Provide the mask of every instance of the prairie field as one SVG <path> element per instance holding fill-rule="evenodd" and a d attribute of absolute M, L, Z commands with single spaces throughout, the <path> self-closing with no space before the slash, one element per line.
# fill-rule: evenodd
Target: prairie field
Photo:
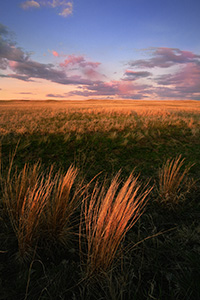
<path fill-rule="evenodd" d="M 0 299 L 117 299 L 195 300 L 200 299 L 200 223 L 200 101 L 89 100 L 87 101 L 0 101 L 0 288 L 1 292 Z"/>

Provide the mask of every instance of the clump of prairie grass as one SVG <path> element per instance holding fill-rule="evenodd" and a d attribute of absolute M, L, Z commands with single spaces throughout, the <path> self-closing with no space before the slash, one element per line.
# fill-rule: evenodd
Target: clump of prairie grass
<path fill-rule="evenodd" d="M 159 176 L 158 191 L 159 197 L 158 201 L 162 204 L 163 204 L 172 208 L 175 205 L 180 204 L 180 201 L 184 201 L 186 195 L 190 190 L 192 186 L 192 181 L 190 180 L 189 179 L 188 175 L 189 171 L 192 166 L 193 165 L 188 165 L 184 167 L 184 163 L 185 159 L 180 157 L 182 156 L 181 155 L 173 159 L 168 159 L 159 170 Z"/>
<path fill-rule="evenodd" d="M 7 177 L 5 180 L 2 180 L 2 193 L 3 203 L 5 207 L 10 220 L 12 226 L 17 238 L 18 242 L 18 246 L 19 252 L 22 257 L 28 253 L 32 246 L 40 231 L 40 225 L 41 215 L 46 204 L 47 198 L 52 186 L 47 184 L 48 182 L 44 180 L 44 175 L 40 171 L 40 165 L 36 164 L 31 167 L 29 165 L 25 164 L 21 172 L 18 173 L 16 169 L 13 175 L 10 168 Z"/>
<path fill-rule="evenodd" d="M 70 231 L 71 222 L 72 222 L 71 218 L 79 204 L 80 198 L 80 194 L 79 192 L 83 189 L 76 187 L 72 194 L 71 191 L 72 187 L 77 176 L 78 171 L 75 167 L 71 165 L 64 176 L 60 171 L 56 173 L 53 179 L 53 187 L 51 190 L 51 194 L 49 197 L 48 202 L 46 206 L 44 216 L 45 216 L 44 225 L 47 231 L 47 234 L 51 239 L 61 241 L 59 242 L 65 243 Z"/>
<path fill-rule="evenodd" d="M 152 188 L 148 186 L 145 190 L 140 191 L 141 186 L 138 182 L 138 178 L 131 174 L 125 182 L 124 184 L 119 180 L 120 172 L 115 176 L 106 192 L 105 183 L 100 187 L 97 181 L 90 197 L 87 198 L 82 204 L 82 208 L 80 228 L 80 248 L 81 254 L 84 247 L 86 249 L 87 269 L 87 275 L 89 276 L 95 272 L 106 271 L 110 268 L 115 257 L 118 249 L 128 230 L 134 225 L 141 215 L 146 202 L 147 197 Z"/>
<path fill-rule="evenodd" d="M 64 176 L 60 171 L 53 175 L 53 167 L 51 167 L 45 175 L 41 170 L 41 166 L 38 162 L 32 166 L 25 164 L 23 168 L 19 173 L 17 169 L 12 172 L 12 160 L 6 179 L 1 178 L 2 194 L 3 203 L 12 226 L 17 238 L 20 257 L 25 258 L 33 249 L 37 244 L 38 240 L 46 234 L 51 237 L 56 237 L 57 240 L 62 240 L 63 234 L 69 224 L 69 218 L 73 213 L 77 206 L 76 190 L 71 198 L 70 194 L 72 186 L 77 175 L 77 169 L 72 166 L 71 165 Z"/>

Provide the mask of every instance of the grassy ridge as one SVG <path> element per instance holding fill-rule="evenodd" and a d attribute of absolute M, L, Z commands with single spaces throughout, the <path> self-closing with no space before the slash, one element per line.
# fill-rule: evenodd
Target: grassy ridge
<path fill-rule="evenodd" d="M 1 191 L 0 270 L 2 277 L 0 284 L 3 299 L 191 299 L 198 299 L 200 295 L 199 283 L 200 279 L 199 267 L 200 233 L 199 221 L 200 213 L 199 197 L 200 159 L 200 103 L 196 101 L 125 101 L 7 102 L 3 100 L 0 104 L 1 168 Z M 16 148 L 18 144 L 11 170 L 9 156 Z M 142 208 L 148 193 L 149 200 L 143 215 Z M 145 189 L 138 188 L 146 185 Z"/>

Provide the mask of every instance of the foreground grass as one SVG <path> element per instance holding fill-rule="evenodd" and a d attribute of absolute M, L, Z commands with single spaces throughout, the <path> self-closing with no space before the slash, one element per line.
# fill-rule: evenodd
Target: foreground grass
<path fill-rule="evenodd" d="M 200 213 L 199 197 L 200 155 L 200 106 L 198 102 L 174 101 L 163 102 L 117 101 L 85 101 L 87 102 L 48 103 L 0 102 L 0 121 L 2 167 L 1 174 L 0 254 L 1 292 L 0 299 L 193 299 L 200 299 L 199 283 L 200 279 L 199 267 L 200 235 L 199 219 Z M 145 186 L 147 181 L 146 194 L 154 186 L 149 195 L 145 212 L 141 215 L 142 210 L 134 215 L 134 201 L 130 202 L 125 196 L 120 199 L 120 191 L 136 200 L 139 184 Z M 16 148 L 18 143 L 17 151 L 11 171 L 9 171 L 9 156 Z M 119 175 L 115 176 L 121 168 L 121 183 L 119 183 Z M 7 199 L 6 209 L 1 200 Z M 108 199 L 112 202 L 114 206 L 108 206 Z M 129 177 L 134 168 L 135 176 Z M 141 190 L 140 200 L 144 199 Z M 138 223 L 133 222 L 140 216 Z M 129 218 L 129 209 L 133 210 Z M 26 225 L 32 223 L 32 228 Z M 137 177 L 140 172 L 139 183 Z M 173 196 L 168 197 L 170 191 Z M 174 197 L 174 201 L 168 202 Z"/>

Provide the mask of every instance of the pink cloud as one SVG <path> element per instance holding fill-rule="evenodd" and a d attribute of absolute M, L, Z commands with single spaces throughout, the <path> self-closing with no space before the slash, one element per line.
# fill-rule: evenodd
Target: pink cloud
<path fill-rule="evenodd" d="M 69 55 L 67 59 L 63 62 L 65 63 L 60 63 L 60 66 L 63 67 L 73 66 L 77 64 L 81 64 L 80 63 L 85 61 L 84 57 L 82 56 Z"/>
<path fill-rule="evenodd" d="M 70 15 L 72 15 L 73 11 L 73 3 L 72 2 L 68 2 L 64 5 L 66 5 L 65 9 L 64 7 L 61 13 L 59 13 L 60 16 L 67 17 Z"/>
<path fill-rule="evenodd" d="M 190 63 L 188 63 L 177 72 L 174 74 L 168 74 L 162 75 L 157 78 L 157 83 L 161 86 L 156 89 L 156 93 L 160 96 L 181 98 L 185 99 L 196 99 L 200 100 L 200 64 Z"/>
<path fill-rule="evenodd" d="M 190 64 L 187 64 L 176 73 L 174 74 L 169 74 L 163 75 L 158 77 L 157 82 L 158 84 L 167 86 L 168 85 L 173 86 L 178 89 L 187 90 L 198 89 L 199 93 L 200 91 L 200 64 L 188 63 Z"/>
<path fill-rule="evenodd" d="M 122 80 L 127 81 L 132 81 L 142 78 L 148 77 L 152 75 L 152 73 L 145 71 L 138 71 L 126 70 L 124 74 L 124 78 L 123 76 Z"/>
<path fill-rule="evenodd" d="M 41 6 L 55 8 L 59 7 L 60 8 L 60 12 L 61 13 L 57 14 L 63 17 L 68 17 L 68 16 L 73 14 L 73 3 L 72 1 L 62 0 L 36 0 L 38 1 L 33 0 L 29 0 L 21 3 L 21 8 L 25 10 L 33 8 L 40 8 Z"/>
<path fill-rule="evenodd" d="M 78 70 L 88 78 L 97 80 L 101 79 L 102 75 L 96 70 L 100 64 L 101 63 L 97 62 L 87 61 L 84 56 L 69 55 L 66 60 L 62 63 L 60 63 L 60 66 L 66 68 L 74 67 L 74 66 L 78 68 Z"/>
<path fill-rule="evenodd" d="M 58 52 L 54 50 L 52 52 L 53 56 L 58 57 L 60 56 Z"/>
<path fill-rule="evenodd" d="M 40 4 L 37 2 L 33 0 L 29 1 L 26 1 L 22 3 L 21 4 L 21 8 L 26 9 L 24 10 L 28 9 L 35 8 L 40 8 Z"/>
<path fill-rule="evenodd" d="M 145 98 L 148 96 L 149 90 L 148 91 L 149 86 L 145 85 L 138 85 L 131 83 L 133 82 L 114 81 L 106 82 L 98 81 L 100 82 L 96 82 L 92 85 L 88 86 L 80 87 L 79 90 L 75 90 L 69 93 L 69 96 L 73 95 L 77 95 L 86 97 L 105 96 L 114 96 L 115 98 L 134 99 L 140 99 Z"/>
<path fill-rule="evenodd" d="M 188 51 L 183 51 L 179 49 L 173 48 L 166 48 L 160 47 L 153 51 L 153 57 L 149 59 L 145 60 L 141 59 L 142 60 L 131 61 L 128 63 L 130 67 L 151 68 L 158 67 L 163 68 L 167 68 L 174 65 L 187 63 L 192 62 L 194 62 L 200 58 L 200 55 L 197 55 L 192 52 Z"/>
<path fill-rule="evenodd" d="M 17 67 L 18 63 L 15 61 L 9 61 L 9 67 L 14 69 L 15 68 Z"/>

